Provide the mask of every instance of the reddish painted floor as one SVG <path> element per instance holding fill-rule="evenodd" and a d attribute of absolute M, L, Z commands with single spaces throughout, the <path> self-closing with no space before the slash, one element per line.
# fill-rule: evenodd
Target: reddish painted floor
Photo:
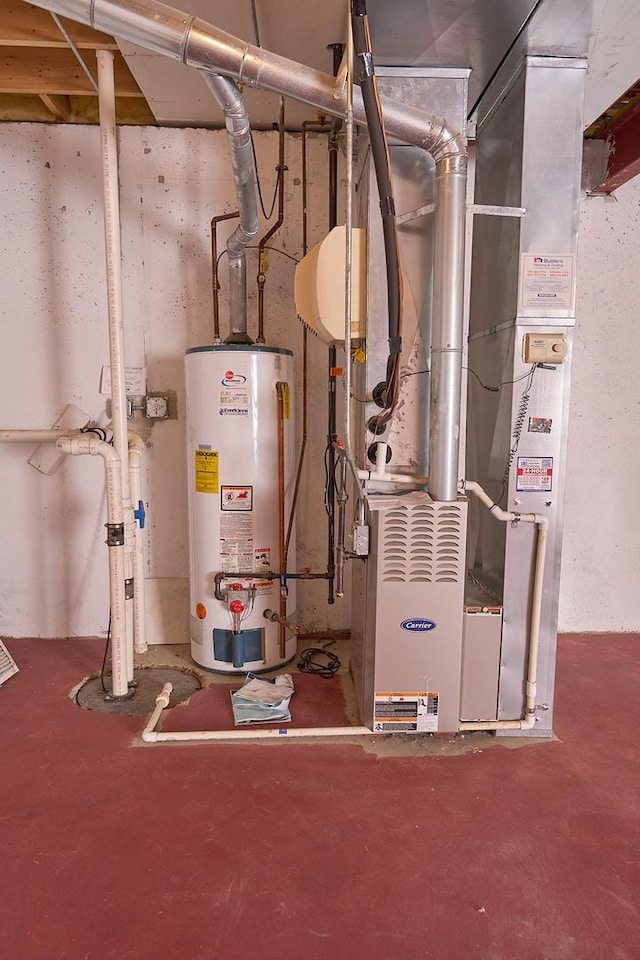
<path fill-rule="evenodd" d="M 380 757 L 351 744 L 131 746 L 142 719 L 83 712 L 67 696 L 68 690 L 99 663 L 102 644 L 92 641 L 8 641 L 22 671 L 0 688 L 0 741 L 5 784 L 0 799 L 3 829 L 1 882 L 3 957 L 19 960 L 152 960 L 207 958 L 254 960 L 423 960 L 636 960 L 640 955 L 639 691 L 638 635 L 561 637 L 559 656 L 556 731 L 560 740 L 516 749 L 497 746 L 460 756 Z"/>

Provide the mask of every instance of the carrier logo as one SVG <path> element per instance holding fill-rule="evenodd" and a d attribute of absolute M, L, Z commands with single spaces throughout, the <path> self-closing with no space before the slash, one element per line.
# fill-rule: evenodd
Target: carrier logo
<path fill-rule="evenodd" d="M 420 618 L 413 618 L 402 621 L 400 625 L 402 629 L 411 632 L 426 632 L 432 630 L 436 627 L 436 623 L 430 619 Z"/>
<path fill-rule="evenodd" d="M 222 385 L 226 387 L 241 386 L 245 384 L 247 379 L 244 375 L 237 374 L 230 370 L 226 371 L 224 378 L 221 381 Z"/>

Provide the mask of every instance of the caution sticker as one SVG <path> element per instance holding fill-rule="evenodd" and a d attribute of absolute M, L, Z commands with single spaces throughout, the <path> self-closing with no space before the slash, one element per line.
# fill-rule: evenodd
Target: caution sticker
<path fill-rule="evenodd" d="M 225 511 L 248 512 L 252 510 L 253 502 L 253 486 L 223 485 L 221 489 L 221 510 Z"/>
<path fill-rule="evenodd" d="M 199 449 L 195 450 L 195 492 L 204 493 L 217 494 L 219 491 L 219 453 L 210 449 Z"/>
<path fill-rule="evenodd" d="M 396 733 L 401 732 L 438 732 L 438 716 L 439 696 L 437 692 L 424 692 L 379 692 L 375 694 L 374 722 L 373 727 L 374 732 Z"/>

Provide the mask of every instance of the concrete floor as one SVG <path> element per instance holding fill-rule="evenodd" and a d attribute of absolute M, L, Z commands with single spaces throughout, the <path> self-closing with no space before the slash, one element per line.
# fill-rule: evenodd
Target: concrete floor
<path fill-rule="evenodd" d="M 636 742 L 639 708 L 638 635 L 587 635 L 560 637 L 556 707 L 556 739 L 521 746 L 495 739 L 428 738 L 432 751 L 371 749 L 364 741 L 260 744 L 141 745 L 142 717 L 100 714 L 80 709 L 68 695 L 79 681 L 99 668 L 103 643 L 92 640 L 10 640 L 6 642 L 21 670 L 0 689 L 0 731 L 5 783 L 0 799 L 4 835 L 0 889 L 3 907 L 2 933 L 7 957 L 88 960 L 204 957 L 415 960 L 419 958 L 505 960 L 636 960 L 640 954 L 640 757 Z M 292 705 L 298 723 L 318 722 L 317 711 L 332 723 L 351 714 L 341 680 L 299 676 Z M 169 712 L 166 724 L 212 723 L 229 708 L 224 684 Z"/>

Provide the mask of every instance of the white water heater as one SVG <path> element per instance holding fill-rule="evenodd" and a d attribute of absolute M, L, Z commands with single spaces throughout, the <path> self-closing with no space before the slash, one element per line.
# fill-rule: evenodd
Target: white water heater
<path fill-rule="evenodd" d="M 266 671 L 280 667 L 296 655 L 296 639 L 281 624 L 264 618 L 265 609 L 283 615 L 281 588 L 283 528 L 286 537 L 294 482 L 293 358 L 290 350 L 254 345 L 228 344 L 190 348 L 186 354 L 187 441 L 190 539 L 190 615 L 192 660 L 205 669 L 229 674 Z M 286 618 L 295 617 L 295 580 L 287 583 Z M 295 527 L 291 533 L 287 564 L 290 571 L 295 569 Z"/>

